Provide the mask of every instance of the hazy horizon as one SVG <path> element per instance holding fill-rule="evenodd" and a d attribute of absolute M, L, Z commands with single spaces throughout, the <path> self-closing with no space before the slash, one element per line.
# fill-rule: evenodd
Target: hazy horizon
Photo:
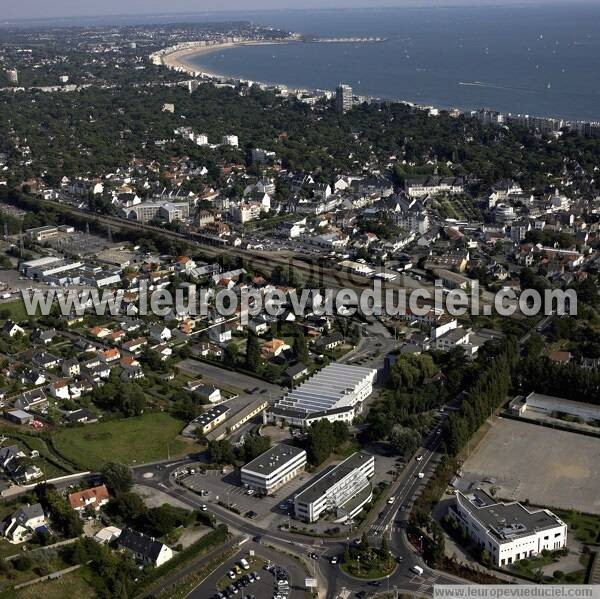
<path fill-rule="evenodd" d="M 305 0 L 301 2 L 286 0 L 255 0 L 250 3 L 243 3 L 238 0 L 171 0 L 167 7 L 162 0 L 107 0 L 101 5 L 82 6 L 80 0 L 56 0 L 50 4 L 45 0 L 24 0 L 18 4 L 3 7 L 2 21 L 13 20 L 116 16 L 146 15 L 170 15 L 208 12 L 212 13 L 241 12 L 246 13 L 256 11 L 275 10 L 389 8 L 410 7 L 414 8 L 482 6 L 518 6 L 573 5 L 567 0 L 377 0 L 373 5 L 366 0 Z M 577 0 L 576 4 L 590 4 L 595 0 Z"/>

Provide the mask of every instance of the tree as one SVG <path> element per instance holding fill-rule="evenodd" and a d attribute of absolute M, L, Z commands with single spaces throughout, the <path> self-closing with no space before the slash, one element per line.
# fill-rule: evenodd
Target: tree
<path fill-rule="evenodd" d="M 133 492 L 128 491 L 120 494 L 110 501 L 107 507 L 107 512 L 112 515 L 120 519 L 125 523 L 132 523 L 146 512 L 146 507 L 141 497 Z"/>
<path fill-rule="evenodd" d="M 360 546 L 362 551 L 368 551 L 370 548 L 369 540 L 366 531 L 363 531 L 361 538 L 361 544 Z"/>
<path fill-rule="evenodd" d="M 252 372 L 257 372 L 261 363 L 261 356 L 258 338 L 254 333 L 250 332 L 248 334 L 246 350 L 245 367 Z"/>
<path fill-rule="evenodd" d="M 238 355 L 239 353 L 237 345 L 233 342 L 229 342 L 225 348 L 224 353 L 223 359 L 225 364 L 229 366 L 237 366 Z"/>
<path fill-rule="evenodd" d="M 302 331 L 298 330 L 294 338 L 293 345 L 293 351 L 297 361 L 308 364 L 309 358 L 308 348 L 307 344 L 306 339 Z"/>
<path fill-rule="evenodd" d="M 108 462 L 102 467 L 101 472 L 108 488 L 116 495 L 130 491 L 133 485 L 133 478 L 130 469 L 125 465 L 115 462 Z"/>
<path fill-rule="evenodd" d="M 262 436 L 257 434 L 252 434 L 245 437 L 243 446 L 240 452 L 240 458 L 246 463 L 254 459 L 269 449 L 271 445 L 271 438 Z"/>
<path fill-rule="evenodd" d="M 235 460 L 235 456 L 233 448 L 231 444 L 228 440 L 213 441 L 213 440 L 208 443 L 207 453 L 210 462 L 214 464 L 233 464 Z"/>

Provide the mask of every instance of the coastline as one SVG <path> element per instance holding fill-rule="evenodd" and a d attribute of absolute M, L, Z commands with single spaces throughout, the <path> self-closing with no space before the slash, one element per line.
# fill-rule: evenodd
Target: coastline
<path fill-rule="evenodd" d="M 299 41 L 296 39 L 290 39 L 288 40 L 275 41 L 249 40 L 245 41 L 216 43 L 211 45 L 200 46 L 184 48 L 165 53 L 161 58 L 162 64 L 168 68 L 184 72 L 192 76 L 197 76 L 204 75 L 220 79 L 225 78 L 230 78 L 230 76 L 217 73 L 207 70 L 186 60 L 192 56 L 198 56 L 210 54 L 229 49 L 247 46 L 270 45 L 277 45 L 286 44 Z"/>
<path fill-rule="evenodd" d="M 571 126 L 580 132 L 585 132 L 589 127 L 600 128 L 600 122 L 572 119 L 554 116 L 540 116 L 517 113 L 504 113 L 488 108 L 454 108 L 420 104 L 414 101 L 398 98 L 363 95 L 368 101 L 399 103 L 421 110 L 425 110 L 434 115 L 441 110 L 474 116 L 480 112 L 480 120 L 485 124 L 489 119 L 496 124 L 502 124 L 511 120 L 527 128 L 532 128 L 529 124 L 530 119 L 534 124 L 534 128 L 539 127 L 543 122 L 542 128 L 549 127 L 548 132 L 556 132 L 565 126 Z M 245 82 L 244 78 L 213 72 L 192 63 L 187 60 L 190 56 L 198 56 L 210 54 L 224 50 L 246 46 L 275 45 L 297 43 L 302 40 L 297 36 L 279 40 L 250 40 L 217 42 L 212 44 L 194 45 L 185 44 L 185 47 L 168 48 L 151 56 L 155 63 L 163 65 L 170 69 L 186 73 L 193 77 L 202 77 L 215 80 L 229 80 L 234 79 Z M 307 93 L 333 94 L 334 90 L 330 89 L 310 88 L 293 88 L 286 84 L 279 82 L 269 82 L 260 80 L 253 83 L 265 86 L 274 86 L 287 89 L 290 94 Z M 335 43 L 330 40 L 315 40 L 315 43 Z"/>

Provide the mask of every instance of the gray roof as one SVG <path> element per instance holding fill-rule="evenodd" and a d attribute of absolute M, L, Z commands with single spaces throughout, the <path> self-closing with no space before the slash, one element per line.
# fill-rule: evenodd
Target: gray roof
<path fill-rule="evenodd" d="M 312 503 L 320 498 L 333 486 L 374 456 L 365 452 L 356 452 L 338 465 L 326 470 L 308 487 L 296 496 L 296 500 L 303 503 Z"/>
<path fill-rule="evenodd" d="M 518 502 L 508 503 L 500 503 L 478 488 L 470 495 L 466 495 L 457 490 L 457 499 L 462 507 L 470 512 L 472 516 L 488 530 L 500 543 L 513 541 L 517 537 L 528 535 L 542 530 L 554 528 L 563 524 L 559 518 L 550 512 L 545 510 L 530 511 Z"/>
<path fill-rule="evenodd" d="M 42 517 L 44 516 L 43 507 L 38 503 L 32 505 L 21 507 L 15 514 L 15 518 L 17 522 L 21 525 L 25 525 L 29 520 L 35 518 Z"/>
<path fill-rule="evenodd" d="M 117 542 L 119 546 L 127 549 L 133 553 L 140 556 L 145 560 L 155 562 L 159 556 L 164 544 L 152 537 L 143 534 L 126 527 L 122 532 Z"/>
<path fill-rule="evenodd" d="M 283 464 L 300 455 L 305 454 L 305 450 L 297 447 L 282 443 L 274 446 L 244 466 L 242 470 L 255 472 L 264 475 L 269 475 Z"/>

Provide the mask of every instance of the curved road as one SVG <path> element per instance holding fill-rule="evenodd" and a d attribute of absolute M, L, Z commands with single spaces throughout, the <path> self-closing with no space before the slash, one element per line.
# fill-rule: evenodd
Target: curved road
<path fill-rule="evenodd" d="M 250 537 L 261 536 L 263 543 L 273 543 L 288 547 L 289 553 L 304 556 L 312 552 L 322 557 L 314 565 L 314 572 L 321 588 L 325 588 L 327 597 L 335 597 L 343 588 L 370 593 L 380 590 L 394 590 L 427 596 L 432 596 L 432 584 L 465 584 L 463 580 L 431 569 L 426 566 L 407 540 L 403 527 L 407 517 L 409 506 L 425 484 L 433 464 L 439 459 L 437 435 L 435 430 L 424 447 L 419 451 L 420 460 L 412 459 L 399 478 L 385 491 L 385 498 L 394 497 L 393 502 L 386 503 L 380 515 L 373 522 L 369 521 L 367 530 L 371 543 L 377 543 L 383 534 L 389 535 L 390 547 L 399 560 L 398 566 L 392 575 L 382 581 L 379 590 L 374 584 L 351 577 L 344 573 L 338 565 L 331 565 L 330 560 L 332 555 L 342 556 L 345 545 L 352 539 L 328 538 L 316 538 L 277 529 L 262 529 L 258 523 L 254 523 L 218 505 L 207 504 L 209 511 L 232 529 Z M 133 469 L 135 482 L 167 494 L 194 509 L 198 509 L 206 502 L 193 492 L 181 487 L 174 481 L 173 472 L 181 469 L 183 465 L 195 462 L 191 457 L 183 460 L 140 466 Z M 419 577 L 409 569 L 415 565 L 420 565 L 425 572 Z M 420 471 L 425 475 L 423 479 L 417 478 Z"/>

